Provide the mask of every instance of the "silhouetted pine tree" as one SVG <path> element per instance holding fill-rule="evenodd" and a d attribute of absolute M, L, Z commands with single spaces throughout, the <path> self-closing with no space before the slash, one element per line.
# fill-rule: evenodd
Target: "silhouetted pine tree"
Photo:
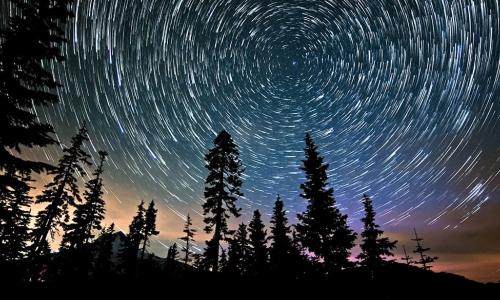
<path fill-rule="evenodd" d="M 415 239 L 411 239 L 416 242 L 417 246 L 413 252 L 419 254 L 420 257 L 421 258 L 413 262 L 418 265 L 421 265 L 422 269 L 426 270 L 430 270 L 432 267 L 431 263 L 432 263 L 438 259 L 438 257 L 432 257 L 426 254 L 430 249 L 431 248 L 424 248 L 421 242 L 423 239 L 418 237 L 418 235 L 416 229 L 414 228 Z"/>
<path fill-rule="evenodd" d="M 62 247 L 66 249 L 78 249 L 91 242 L 94 237 L 94 231 L 101 230 L 102 228 L 101 223 L 105 216 L 105 203 L 102 197 L 103 193 L 103 183 L 102 181 L 103 165 L 107 155 L 106 151 L 99 151 L 100 159 L 98 167 L 93 174 L 94 178 L 88 181 L 85 185 L 86 189 L 84 193 L 84 203 L 76 205 L 76 209 L 73 218 L 72 223 L 65 225 L 65 233 L 62 240 Z"/>
<path fill-rule="evenodd" d="M 412 256 L 411 258 L 407 253 L 405 246 L 404 244 L 402 247 L 403 249 L 404 255 L 405 256 L 400 259 L 405 261 L 407 265 L 409 265 L 413 264 Z"/>
<path fill-rule="evenodd" d="M 250 273 L 257 276 L 266 273 L 268 265 L 268 257 L 267 240 L 266 236 L 267 232 L 265 229 L 265 225 L 263 224 L 259 210 L 254 210 L 253 218 L 249 224 L 248 229 L 251 249 L 250 254 Z"/>
<path fill-rule="evenodd" d="M 384 257 L 389 256 L 393 256 L 391 250 L 395 248 L 397 241 L 391 241 L 386 237 L 382 237 L 383 231 L 379 229 L 379 225 L 375 223 L 375 216 L 376 214 L 373 208 L 372 201 L 365 193 L 363 196 L 363 203 L 365 212 L 365 216 L 361 220 L 364 225 L 364 229 L 361 234 L 362 240 L 360 247 L 362 251 L 357 257 L 360 261 L 361 265 L 366 266 L 372 278 L 374 277 L 374 273 L 376 269 L 385 263 Z"/>
<path fill-rule="evenodd" d="M 167 254 L 166 262 L 167 266 L 167 271 L 168 269 L 170 273 L 171 272 L 175 271 L 177 266 L 176 262 L 178 259 L 178 255 L 177 244 L 175 243 L 170 247 L 169 248 Z"/>
<path fill-rule="evenodd" d="M 225 249 L 221 249 L 221 252 L 219 262 L 220 271 L 223 273 L 227 273 L 228 271 L 228 262 L 227 255 Z"/>
<path fill-rule="evenodd" d="M 140 245 L 143 240 L 144 236 L 143 235 L 145 223 L 145 216 L 144 201 L 140 201 L 137 212 L 129 226 L 129 232 L 126 236 L 124 246 L 120 254 L 121 260 L 122 268 L 126 275 L 130 277 L 135 275 L 137 264 L 137 260 L 139 252 Z"/>
<path fill-rule="evenodd" d="M 194 236 L 197 230 L 193 228 L 192 227 L 192 222 L 189 214 L 187 214 L 186 221 L 183 232 L 186 235 L 180 238 L 180 239 L 184 241 L 185 245 L 182 249 L 185 255 L 184 258 L 184 262 L 187 266 L 191 259 L 190 258 L 190 243 L 194 241 Z"/>
<path fill-rule="evenodd" d="M 245 274 L 248 272 L 250 257 L 250 242 L 248 238 L 247 227 L 244 223 L 241 223 L 238 228 L 234 235 L 228 240 L 229 244 L 228 251 L 227 268 L 227 273 L 241 275 Z"/>
<path fill-rule="evenodd" d="M 68 206 L 74 206 L 76 202 L 81 202 L 78 188 L 76 176 L 85 174 L 81 164 L 90 165 L 89 156 L 82 148 L 85 141 L 89 141 L 85 124 L 72 139 L 70 147 L 63 150 L 63 155 L 57 167 L 48 173 L 53 176 L 52 181 L 46 185 L 43 193 L 36 198 L 36 204 L 48 203 L 45 209 L 41 210 L 36 217 L 35 229 L 33 231 L 33 243 L 31 246 L 32 256 L 35 257 L 41 253 L 44 242 L 49 234 L 53 235 L 56 228 L 69 218 L 68 211 Z"/>
<path fill-rule="evenodd" d="M 28 184 L 31 180 L 29 173 L 22 175 L 17 174 L 11 170 L 7 175 L 27 183 L 26 185 L 18 185 L 9 188 L 0 193 L 0 206 L 1 210 L 0 227 L 0 262 L 17 261 L 25 258 L 28 252 L 28 243 L 30 239 L 29 228 L 31 217 L 29 206 L 32 204 L 32 198 L 29 194 L 31 188 Z"/>
<path fill-rule="evenodd" d="M 329 165 L 323 163 L 323 157 L 320 156 L 310 134 L 308 132 L 305 139 L 306 146 L 305 149 L 305 159 L 301 168 L 305 173 L 306 181 L 300 186 L 303 192 L 300 196 L 308 200 L 309 203 L 305 212 L 297 215 L 299 222 L 296 226 L 297 232 L 302 245 L 319 258 L 323 260 L 327 273 L 331 273 L 352 265 L 349 261 L 350 250 L 354 245 L 356 234 L 347 226 L 347 216 L 340 213 L 339 209 L 335 205 L 335 200 L 333 196 L 333 188 L 328 188 L 328 179 L 326 171 Z"/>
<path fill-rule="evenodd" d="M 197 268 L 198 268 L 205 271 L 212 271 L 215 259 L 218 255 L 218 247 L 216 246 L 217 242 L 217 241 L 213 239 L 213 238 L 205 242 L 206 246 L 203 250 L 203 252 L 201 256 L 202 261 L 198 261 L 197 264 Z"/>
<path fill-rule="evenodd" d="M 109 227 L 102 229 L 100 234 L 95 243 L 96 243 L 95 247 L 96 257 L 94 267 L 94 275 L 98 278 L 109 278 L 109 276 L 112 272 L 113 264 L 111 260 L 113 255 L 113 245 L 115 238 L 115 226 L 113 222 Z"/>
<path fill-rule="evenodd" d="M 286 277 L 299 278 L 304 278 L 310 275 L 314 275 L 315 271 L 307 254 L 302 246 L 298 236 L 295 229 L 291 230 L 290 248 L 289 259 L 286 271 Z"/>
<path fill-rule="evenodd" d="M 27 184 L 15 176 L 10 175 L 19 173 L 28 174 L 50 169 L 50 165 L 40 162 L 30 161 L 22 158 L 14 153 L 21 153 L 21 147 L 41 147 L 58 143 L 52 138 L 53 128 L 48 124 L 40 123 L 32 106 L 44 106 L 59 102 L 54 89 L 60 86 L 55 80 L 51 71 L 43 66 L 54 60 L 59 61 L 64 59 L 61 49 L 63 43 L 67 41 L 64 36 L 64 24 L 73 13 L 69 10 L 69 4 L 74 0 L 58 0 L 48 1 L 44 0 L 22 1 L 12 0 L 18 14 L 11 18 L 7 28 L 0 32 L 0 38 L 2 42 L 0 46 L 0 192 L 8 188 L 19 189 L 27 189 Z"/>
<path fill-rule="evenodd" d="M 205 197 L 206 201 L 203 205 L 204 221 L 207 225 L 205 228 L 206 233 L 214 232 L 212 239 L 208 242 L 205 251 L 207 264 L 211 266 L 212 272 L 218 272 L 218 263 L 220 242 L 225 235 L 229 233 L 227 225 L 227 219 L 232 215 L 238 218 L 239 210 L 235 204 L 237 197 L 243 195 L 240 189 L 242 183 L 241 176 L 243 171 L 239 157 L 239 152 L 229 133 L 223 130 L 219 134 L 214 141 L 214 146 L 205 157 L 206 163 L 206 167 L 209 171 L 205 185 Z"/>
<path fill-rule="evenodd" d="M 64 232 L 61 244 L 60 258 L 61 271 L 65 277 L 73 277 L 83 280 L 88 276 L 91 267 L 92 259 L 92 242 L 95 235 L 94 232 L 102 229 L 101 223 L 104 218 L 105 210 L 102 187 L 102 177 L 104 160 L 107 155 L 103 150 L 99 152 L 100 159 L 98 167 L 93 174 L 94 178 L 85 183 L 84 201 L 80 204 L 75 204 L 76 208 L 73 215 L 72 222 L 67 224 L 63 224 Z"/>
<path fill-rule="evenodd" d="M 281 275 L 285 275 L 290 267 L 291 241 L 290 236 L 290 228 L 288 225 L 288 220 L 284 209 L 284 205 L 279 195 L 278 194 L 273 210 L 273 214 L 271 218 L 271 235 L 270 237 L 272 241 L 269 251 L 270 255 L 270 267 L 272 271 Z"/>
<path fill-rule="evenodd" d="M 141 260 L 145 259 L 144 258 L 145 251 L 147 246 L 149 246 L 149 240 L 151 236 L 158 235 L 159 233 L 156 228 L 156 221 L 157 209 L 155 209 L 154 205 L 154 201 L 151 201 L 146 211 L 143 232 L 143 243 L 141 253 Z"/>

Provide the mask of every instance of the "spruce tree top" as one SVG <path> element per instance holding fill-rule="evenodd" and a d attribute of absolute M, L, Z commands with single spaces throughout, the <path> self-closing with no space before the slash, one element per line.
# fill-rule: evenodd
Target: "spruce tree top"
<path fill-rule="evenodd" d="M 364 229 L 361 234 L 362 240 L 360 247 L 362 252 L 356 257 L 361 260 L 361 265 L 367 266 L 372 271 L 377 267 L 385 263 L 384 257 L 393 256 L 391 250 L 395 248 L 397 241 L 391 241 L 386 237 L 382 237 L 383 232 L 375 222 L 375 218 L 376 214 L 373 208 L 372 201 L 367 194 L 363 194 L 363 203 L 365 212 L 365 216 L 361 220 L 364 225 Z"/>
<path fill-rule="evenodd" d="M 136 214 L 133 218 L 131 223 L 129 226 L 129 233 L 127 236 L 129 240 L 134 242 L 138 245 L 142 239 L 143 237 L 143 230 L 145 222 L 145 215 L 144 202 L 142 199 L 139 205 L 138 204 L 138 209 Z"/>
<path fill-rule="evenodd" d="M 250 241 L 251 239 L 253 245 L 256 246 L 254 245 L 260 244 L 265 245 L 266 241 L 266 233 L 265 226 L 262 221 L 261 216 L 261 214 L 259 210 L 255 210 L 253 216 L 252 220 L 250 222 L 248 227 L 250 234 Z"/>
<path fill-rule="evenodd" d="M 49 171 L 49 175 L 54 175 L 53 180 L 45 186 L 46 189 L 43 194 L 37 197 L 37 203 L 50 202 L 54 200 L 59 201 L 59 199 L 52 199 L 59 196 L 62 200 L 66 199 L 69 204 L 74 205 L 76 200 L 81 203 L 81 198 L 79 194 L 76 175 L 84 175 L 85 173 L 82 165 L 91 165 L 90 160 L 89 162 L 90 157 L 84 149 L 82 149 L 84 142 L 88 141 L 88 133 L 85 125 L 83 125 L 75 136 L 71 140 L 71 146 L 68 148 L 64 148 L 63 155 L 59 161 L 58 166 L 54 169 Z M 62 194 L 58 194 L 61 187 L 63 187 Z"/>
<path fill-rule="evenodd" d="M 239 196 L 244 196 L 240 189 L 242 185 L 242 181 L 241 176 L 243 172 L 242 165 L 239 156 L 239 151 L 230 134 L 223 129 L 214 140 L 214 146 L 205 157 L 206 163 L 206 167 L 209 171 L 205 184 L 205 190 L 204 194 L 206 201 L 203 205 L 204 214 L 205 216 L 204 221 L 207 225 L 204 230 L 209 234 L 214 227 L 220 226 L 220 233 L 227 233 L 227 223 L 226 219 L 231 215 L 239 218 L 241 209 L 236 207 L 235 202 Z"/>
<path fill-rule="evenodd" d="M 273 212 L 270 223 L 271 223 L 272 245 L 272 252 L 274 249 L 277 253 L 277 255 L 281 255 L 287 251 L 291 243 L 289 235 L 290 233 L 290 226 L 288 226 L 288 220 L 284 209 L 284 205 L 279 195 L 278 195 L 274 205 Z"/>
<path fill-rule="evenodd" d="M 270 223 L 272 224 L 271 229 L 273 235 L 286 235 L 290 233 L 290 226 L 287 225 L 288 221 L 285 210 L 284 209 L 284 204 L 279 194 L 278 193 L 273 210 L 273 215 L 272 215 Z"/>
<path fill-rule="evenodd" d="M 318 258 L 324 261 L 325 270 L 329 273 L 353 265 L 349 260 L 350 250 L 354 245 L 356 234 L 347 226 L 347 216 L 340 213 L 339 209 L 335 205 L 335 200 L 333 196 L 333 188 L 329 187 L 327 172 L 328 164 L 323 163 L 323 157 L 320 156 L 316 146 L 313 141 L 311 135 L 307 132 L 305 140 L 305 159 L 301 168 L 305 174 L 305 182 L 300 185 L 302 192 L 300 196 L 308 200 L 308 204 L 305 212 L 297 215 L 299 222 L 296 226 L 299 238 L 303 246 L 313 253 Z"/>
<path fill-rule="evenodd" d="M 160 233 L 159 232 L 156 227 L 156 223 L 157 211 L 159 211 L 155 208 L 155 204 L 154 201 L 151 201 L 145 213 L 144 226 L 144 234 L 147 236 L 157 235 Z"/>

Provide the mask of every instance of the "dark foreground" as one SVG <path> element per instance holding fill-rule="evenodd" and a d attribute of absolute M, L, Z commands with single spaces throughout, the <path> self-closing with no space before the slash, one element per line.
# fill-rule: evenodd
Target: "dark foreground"
<path fill-rule="evenodd" d="M 54 279 L 50 282 L 24 283 L 9 282 L 8 274 L 2 273 L 1 290 L 22 291 L 22 295 L 35 294 L 39 296 L 44 295 L 67 298 L 86 296 L 111 296 L 111 300 L 124 296 L 142 295 L 141 299 L 147 296 L 163 299 L 183 296 L 188 299 L 205 298 L 209 299 L 216 298 L 245 299 L 249 297 L 284 299 L 283 297 L 300 297 L 306 299 L 320 298 L 325 299 L 500 299 L 500 283 L 491 283 L 485 284 L 470 280 L 458 275 L 447 273 L 438 273 L 400 264 L 392 264 L 378 271 L 373 280 L 361 267 L 348 270 L 330 278 L 318 277 L 291 278 L 285 274 L 254 277 L 199 272 L 193 269 L 187 270 L 181 269 L 174 273 L 156 272 L 139 274 L 132 278 L 110 274 L 109 276 L 97 279 L 79 279 L 64 277 Z"/>

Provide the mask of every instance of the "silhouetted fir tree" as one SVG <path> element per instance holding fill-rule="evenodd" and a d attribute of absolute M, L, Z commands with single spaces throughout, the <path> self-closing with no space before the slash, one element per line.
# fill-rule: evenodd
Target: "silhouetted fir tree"
<path fill-rule="evenodd" d="M 115 238 L 115 226 L 113 222 L 109 227 L 102 229 L 100 234 L 95 243 L 95 249 L 96 257 L 94 267 L 94 275 L 98 278 L 109 278 L 109 275 L 112 274 L 113 264 L 111 260 L 113 255 L 113 245 Z"/>
<path fill-rule="evenodd" d="M 221 252 L 219 262 L 220 271 L 223 273 L 227 273 L 228 271 L 228 262 L 227 255 L 225 249 L 221 249 Z"/>
<path fill-rule="evenodd" d="M 287 276 L 295 278 L 302 278 L 312 274 L 314 270 L 311 263 L 302 246 L 298 236 L 294 228 L 291 232 L 291 244 L 289 258 L 287 273 Z"/>
<path fill-rule="evenodd" d="M 61 249 L 59 257 L 61 266 L 61 272 L 65 276 L 79 278 L 83 280 L 87 277 L 91 268 L 92 258 L 92 242 L 96 232 L 102 229 L 101 223 L 104 218 L 105 210 L 105 206 L 102 189 L 103 185 L 102 180 L 103 166 L 107 153 L 103 151 L 99 152 L 100 159 L 98 167 L 93 174 L 94 177 L 85 184 L 84 201 L 80 204 L 75 204 L 76 208 L 73 214 L 72 222 L 67 224 L 63 224 L 64 233 L 61 244 Z"/>
<path fill-rule="evenodd" d="M 364 229 L 361 234 L 362 240 L 360 247 L 362 251 L 357 257 L 360 261 L 361 265 L 366 267 L 372 278 L 374 277 L 374 273 L 376 269 L 385 263 L 384 257 L 393 256 L 392 250 L 396 247 L 397 241 L 391 241 L 386 237 L 381 237 L 383 233 L 379 225 L 375 223 L 375 218 L 376 214 L 373 208 L 372 200 L 365 193 L 363 196 L 363 203 L 365 212 L 365 216 L 361 220 L 364 225 Z"/>
<path fill-rule="evenodd" d="M 438 259 L 438 257 L 432 257 L 426 254 L 430 249 L 430 248 L 424 248 L 421 242 L 423 239 L 418 237 L 418 235 L 416 229 L 414 228 L 415 239 L 411 239 L 417 243 L 416 247 L 414 251 L 412 252 L 417 253 L 418 253 L 420 257 L 421 258 L 413 262 L 418 265 L 421 265 L 422 269 L 426 270 L 430 270 L 432 267 L 431 263 L 432 263 Z"/>
<path fill-rule="evenodd" d="M 185 255 L 184 256 L 184 261 L 185 265 L 189 265 L 187 264 L 191 261 L 190 254 L 190 243 L 194 241 L 194 236 L 197 230 L 193 228 L 192 227 L 192 222 L 191 218 L 189 214 L 187 214 L 186 221 L 183 232 L 185 235 L 179 239 L 184 240 L 185 244 L 185 245 L 182 249 Z"/>
<path fill-rule="evenodd" d="M 272 241 L 269 251 L 270 257 L 270 267 L 273 272 L 283 275 L 285 275 L 290 267 L 291 244 L 290 233 L 290 228 L 288 225 L 288 220 L 284 209 L 284 205 L 279 195 L 277 195 L 271 219 L 271 234 L 270 238 Z"/>
<path fill-rule="evenodd" d="M 177 264 L 176 266 L 176 262 L 178 259 L 178 254 L 177 245 L 175 242 L 173 245 L 169 247 L 167 254 L 166 262 L 167 266 L 167 270 L 168 270 L 171 272 L 176 270 Z"/>
<path fill-rule="evenodd" d="M 247 274 L 249 268 L 250 258 L 250 241 L 248 238 L 247 226 L 243 223 L 241 223 L 236 231 L 233 235 L 228 241 L 229 244 L 227 257 L 227 273 L 241 275 Z"/>
<path fill-rule="evenodd" d="M 405 256 L 400 259 L 404 261 L 405 261 L 407 265 L 409 265 L 413 264 L 413 260 L 412 260 L 413 258 L 408 255 L 404 244 L 402 247 L 403 249 L 404 255 Z"/>
<path fill-rule="evenodd" d="M 297 215 L 299 222 L 296 226 L 297 232 L 302 245 L 315 255 L 318 259 L 323 260 L 325 269 L 327 273 L 332 273 L 352 265 L 348 259 L 350 255 L 350 250 L 354 245 L 356 234 L 347 226 L 347 216 L 340 213 L 339 209 L 335 205 L 335 200 L 333 196 L 333 188 L 328 188 L 328 181 L 327 172 L 328 164 L 323 164 L 323 158 L 319 154 L 317 148 L 308 132 L 305 139 L 305 159 L 301 168 L 305 173 L 306 181 L 300 186 L 303 191 L 300 196 L 308 200 L 309 203 L 305 212 Z"/>
<path fill-rule="evenodd" d="M 141 253 L 141 260 L 145 259 L 144 258 L 145 251 L 147 246 L 149 246 L 149 240 L 151 236 L 158 235 L 159 233 L 156 228 L 156 223 L 157 209 L 155 209 L 154 205 L 154 201 L 151 201 L 145 213 L 145 216 L 143 232 L 143 243 Z"/>
<path fill-rule="evenodd" d="M 250 255 L 250 268 L 249 272 L 253 275 L 261 275 L 266 273 L 268 265 L 268 257 L 267 240 L 266 236 L 267 232 L 263 223 L 261 219 L 261 215 L 259 210 L 255 210 L 253 216 L 252 220 L 250 222 L 248 227 L 250 244 L 251 248 Z"/>
<path fill-rule="evenodd" d="M 243 195 L 240 190 L 242 183 L 241 176 L 243 171 L 239 156 L 239 152 L 229 133 L 223 130 L 218 135 L 214 141 L 214 146 L 205 157 L 206 163 L 206 167 L 209 171 L 206 181 L 204 194 L 206 201 L 203 205 L 204 221 L 207 225 L 204 230 L 208 233 L 214 232 L 212 239 L 208 242 L 205 251 L 207 263 L 211 266 L 212 272 L 218 272 L 218 263 L 220 243 L 224 236 L 229 233 L 227 225 L 227 219 L 232 215 L 238 218 L 240 209 L 237 208 L 235 204 L 237 197 Z"/>
<path fill-rule="evenodd" d="M 105 216 L 105 203 L 103 197 L 103 181 L 102 177 L 103 171 L 103 167 L 107 154 L 105 151 L 99 151 L 99 156 L 100 158 L 98 167 L 93 174 L 94 177 L 85 184 L 86 189 L 84 193 L 84 203 L 76 205 L 76 209 L 74 213 L 72 223 L 65 225 L 65 233 L 62 240 L 62 247 L 66 249 L 78 249 L 91 242 L 94 237 L 94 231 L 98 231 L 102 229 L 101 223 Z"/>
<path fill-rule="evenodd" d="M 70 147 L 63 150 L 63 155 L 59 162 L 57 167 L 48 173 L 53 176 L 52 181 L 46 185 L 42 194 L 36 197 L 36 204 L 47 203 L 49 204 L 37 214 L 35 228 L 33 231 L 33 236 L 31 248 L 31 253 L 33 257 L 38 256 L 41 252 L 43 244 L 49 234 L 53 235 L 58 226 L 69 218 L 68 211 L 68 206 L 74 206 L 76 202 L 81 202 L 77 182 L 76 175 L 83 175 L 84 171 L 82 167 L 83 164 L 90 165 L 89 156 L 82 148 L 85 141 L 89 141 L 85 124 L 72 139 Z"/>
<path fill-rule="evenodd" d="M 203 261 L 198 262 L 198 266 L 203 270 L 206 271 L 212 271 L 213 269 L 214 264 L 215 264 L 218 257 L 218 253 L 217 240 L 211 239 L 205 242 L 206 246 L 203 250 L 202 256 L 201 256 Z"/>
<path fill-rule="evenodd" d="M 31 216 L 29 207 L 32 203 L 32 198 L 29 194 L 31 187 L 27 184 L 25 185 L 18 185 L 9 188 L 0 193 L 0 206 L 2 209 L 0 223 L 0 262 L 18 261 L 26 257 L 28 250 L 28 243 L 30 239 L 29 225 L 30 225 Z M 11 170 L 7 175 L 27 183 L 32 182 L 29 172 L 23 175 Z"/>
<path fill-rule="evenodd" d="M 8 27 L 0 32 L 1 43 L 0 48 L 0 191 L 10 188 L 17 189 L 25 189 L 27 184 L 15 176 L 8 176 L 17 173 L 28 174 L 32 172 L 39 172 L 50 169 L 50 165 L 40 162 L 31 161 L 20 157 L 21 147 L 41 147 L 58 143 L 52 138 L 53 128 L 49 124 L 41 123 L 32 106 L 44 106 L 59 102 L 54 89 L 60 86 L 55 80 L 50 70 L 43 66 L 52 61 L 61 61 L 65 58 L 62 54 L 62 44 L 66 42 L 64 35 L 64 24 L 72 15 L 69 4 L 74 0 L 58 0 L 50 1 L 42 0 L 22 1 L 12 0 L 18 14 L 10 19 Z M 9 173 L 9 169 L 15 171 Z"/>
<path fill-rule="evenodd" d="M 120 253 L 121 259 L 121 264 L 123 270 L 127 276 L 131 277 L 135 276 L 140 245 L 143 240 L 143 236 L 145 221 L 145 216 L 144 201 L 140 201 L 137 212 L 129 226 L 129 232 L 126 236 L 124 246 Z"/>

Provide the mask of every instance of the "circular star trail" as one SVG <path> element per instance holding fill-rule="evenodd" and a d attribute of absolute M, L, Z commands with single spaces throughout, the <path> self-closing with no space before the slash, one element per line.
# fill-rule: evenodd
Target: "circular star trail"
<path fill-rule="evenodd" d="M 376 0 L 355 0 L 237 1 L 223 0 L 77 1 L 74 17 L 67 30 L 70 41 L 65 50 L 67 62 L 52 65 L 53 72 L 63 85 L 59 91 L 62 102 L 56 106 L 38 110 L 39 115 L 54 124 L 61 140 L 67 141 L 79 124 L 86 120 L 91 132 L 90 149 L 106 149 L 112 154 L 107 172 L 108 193 L 114 194 L 113 187 L 124 189 L 132 196 L 158 199 L 180 216 L 192 211 L 200 213 L 206 174 L 203 158 L 217 132 L 224 128 L 230 132 L 239 146 L 245 168 L 244 197 L 240 203 L 246 213 L 258 208 L 269 212 L 277 192 L 282 195 L 291 214 L 303 210 L 306 204 L 298 195 L 302 174 L 300 169 L 304 134 L 310 130 L 330 166 L 329 174 L 338 204 L 354 219 L 359 218 L 360 196 L 364 192 L 372 194 L 384 223 L 399 224 L 417 216 L 422 223 L 453 227 L 463 222 L 489 201 L 498 199 L 500 133 L 500 68 L 499 5 L 497 0 Z M 48 150 L 47 156 L 56 162 L 57 156 Z"/>

